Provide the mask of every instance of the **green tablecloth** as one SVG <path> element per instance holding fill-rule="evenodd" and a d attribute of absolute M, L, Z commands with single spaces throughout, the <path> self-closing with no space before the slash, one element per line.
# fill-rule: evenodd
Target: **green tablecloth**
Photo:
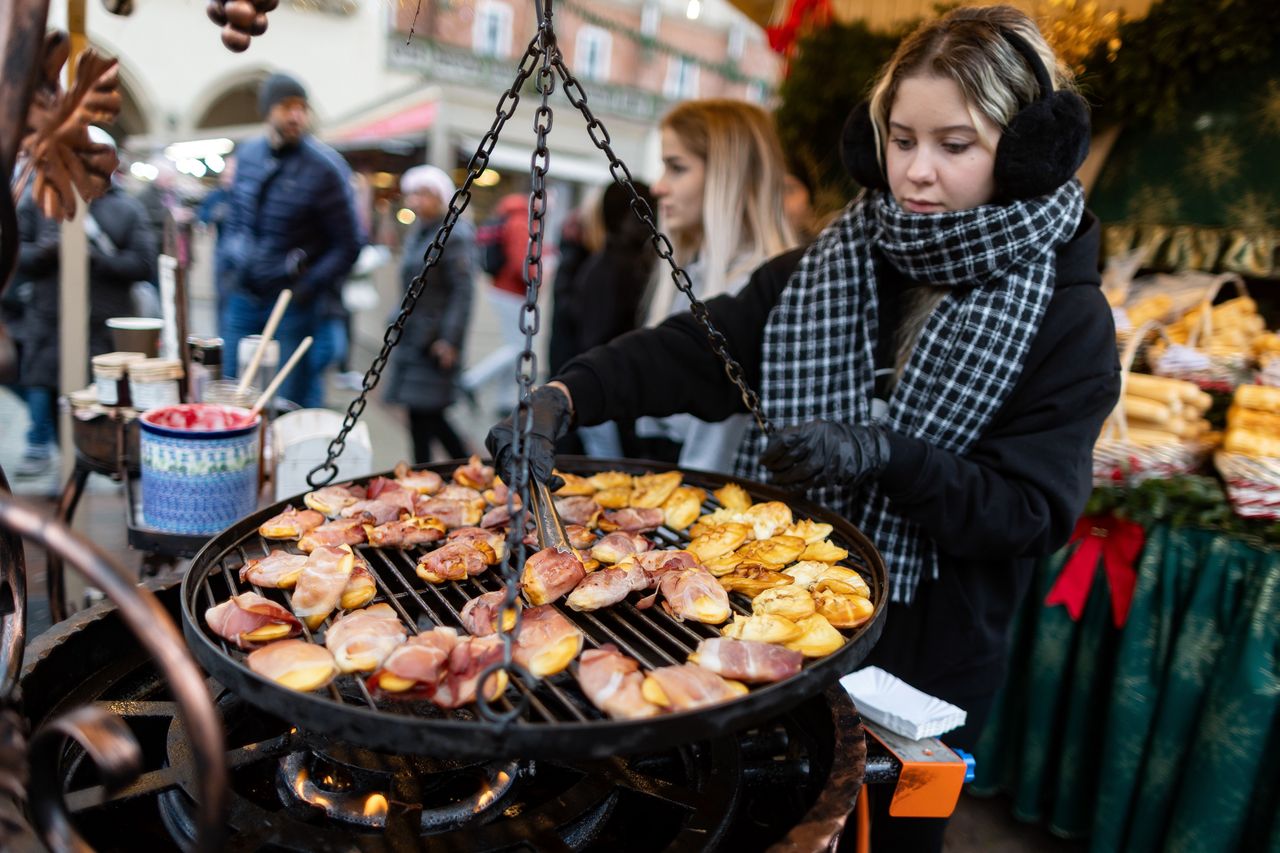
<path fill-rule="evenodd" d="M 1073 622 L 1061 606 L 1045 607 L 1042 602 L 1071 552 L 1070 548 L 1039 564 L 1033 588 L 1015 623 L 1010 674 L 978 749 L 974 793 L 1009 792 L 1019 819 L 1043 822 L 1057 835 L 1090 839 L 1094 851 L 1280 851 L 1280 769 L 1270 757 L 1280 754 L 1280 550 L 1212 530 L 1152 526 L 1137 565 L 1138 578 L 1131 610 L 1124 628 L 1114 628 L 1106 579 L 1100 564 L 1079 622 Z"/>

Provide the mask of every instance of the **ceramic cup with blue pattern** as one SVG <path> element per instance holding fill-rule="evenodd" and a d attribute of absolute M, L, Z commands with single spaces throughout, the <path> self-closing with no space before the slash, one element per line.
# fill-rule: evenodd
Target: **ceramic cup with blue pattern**
<path fill-rule="evenodd" d="M 212 534 L 220 532 L 257 508 L 260 417 L 243 408 L 205 404 L 184 404 L 153 409 L 139 419 L 141 430 L 141 478 L 143 519 L 147 526 L 168 532 L 184 534 Z"/>

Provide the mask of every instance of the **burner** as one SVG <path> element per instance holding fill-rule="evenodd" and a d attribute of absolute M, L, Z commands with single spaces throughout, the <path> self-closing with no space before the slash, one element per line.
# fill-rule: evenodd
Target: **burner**
<path fill-rule="evenodd" d="M 429 849 L 446 851 L 569 850 L 596 853 L 762 849 L 805 827 L 819 826 L 818 839 L 837 834 L 854 791 L 839 779 L 841 770 L 856 764 L 834 732 L 833 713 L 853 713 L 820 699 L 810 700 L 785 716 L 739 735 L 647 753 L 594 760 L 468 762 L 371 752 L 304 731 L 264 713 L 216 683 L 209 682 L 225 728 L 230 784 L 227 849 L 242 851 L 387 851 Z M 106 791 L 78 745 L 68 746 L 58 770 L 76 829 L 99 851 L 188 849 L 194 839 L 195 775 L 186 735 L 165 682 L 109 609 L 74 617 L 31 644 L 22 683 L 27 712 L 33 725 L 80 704 L 95 703 L 123 718 L 143 748 L 143 776 L 119 792 Z M 165 605 L 176 606 L 176 589 L 160 593 Z"/>
<path fill-rule="evenodd" d="M 344 758 L 318 751 L 292 753 L 280 760 L 277 788 L 287 807 L 291 800 L 302 806 L 303 814 L 315 807 L 343 823 L 384 830 L 392 803 L 398 810 L 411 809 L 418 812 L 423 834 L 487 820 L 502 812 L 508 795 L 522 771 L 519 762 L 491 762 L 446 769 L 430 766 L 433 762 L 416 758 L 382 755 L 361 750 L 343 750 Z M 350 753 L 359 753 L 360 764 L 350 763 L 356 757 Z"/>

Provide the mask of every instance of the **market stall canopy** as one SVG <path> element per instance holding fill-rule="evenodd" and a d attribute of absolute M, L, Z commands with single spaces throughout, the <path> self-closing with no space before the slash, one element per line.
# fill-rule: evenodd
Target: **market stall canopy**
<path fill-rule="evenodd" d="M 377 147 L 390 140 L 422 140 L 435 122 L 439 107 L 438 94 L 434 91 L 424 92 L 420 90 L 406 97 L 392 99 L 362 110 L 320 131 L 319 135 L 327 143 L 340 150 L 371 147 Z"/>

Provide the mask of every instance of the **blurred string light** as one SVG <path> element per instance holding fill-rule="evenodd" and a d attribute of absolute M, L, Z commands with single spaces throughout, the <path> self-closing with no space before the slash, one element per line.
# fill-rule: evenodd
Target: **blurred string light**
<path fill-rule="evenodd" d="M 176 167 L 178 171 L 192 176 L 196 178 L 204 177 L 208 172 L 208 168 L 202 160 L 192 157 L 180 159 L 176 163 Z"/>
<path fill-rule="evenodd" d="M 1046 39 L 1066 64 L 1078 74 L 1085 72 L 1085 62 L 1098 46 L 1105 44 L 1108 61 L 1114 62 L 1122 45 L 1117 31 L 1124 18 L 1120 10 L 1101 11 L 1096 0 L 1049 0 L 1047 7 L 1039 10 L 1043 31 Z"/>
<path fill-rule="evenodd" d="M 486 168 L 480 175 L 476 177 L 473 183 L 477 186 L 484 187 L 489 187 L 497 185 L 501 179 L 500 174 L 495 170 Z"/>
<path fill-rule="evenodd" d="M 234 150 L 235 144 L 231 139 L 223 137 L 176 142 L 166 146 L 163 152 L 166 159 L 172 162 L 178 171 L 196 178 L 202 178 L 211 173 L 218 174 L 225 168 L 225 157 Z M 142 180 L 155 180 L 155 174 L 148 177 L 138 173 L 135 166 L 130 170 Z M 148 166 L 149 171 L 155 168 Z"/>
<path fill-rule="evenodd" d="M 397 221 L 406 226 L 413 224 L 416 220 L 416 216 L 414 212 L 407 208 L 402 208 L 397 211 L 396 217 Z"/>
<path fill-rule="evenodd" d="M 702 5 L 700 0 L 689 0 L 686 9 L 686 17 L 690 20 L 695 20 L 699 18 Z"/>
<path fill-rule="evenodd" d="M 155 180 L 159 173 L 158 168 L 151 164 L 143 161 L 136 161 L 130 167 L 130 171 L 132 175 L 140 180 L 147 181 L 151 181 Z"/>

